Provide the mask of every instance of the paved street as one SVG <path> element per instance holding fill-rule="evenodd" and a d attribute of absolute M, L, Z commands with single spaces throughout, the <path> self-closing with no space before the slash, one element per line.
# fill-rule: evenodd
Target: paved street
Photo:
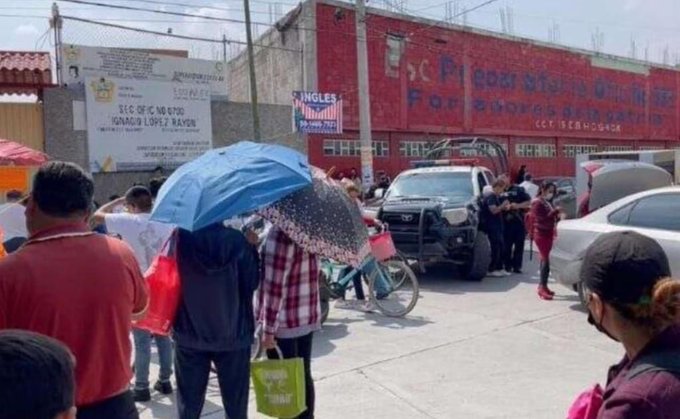
<path fill-rule="evenodd" d="M 313 365 L 317 396 L 317 417 L 323 419 L 501 418 L 544 419 L 565 417 L 567 408 L 576 394 L 597 381 L 604 381 L 607 367 L 619 359 L 622 351 L 587 324 L 584 312 L 580 311 L 576 294 L 558 286 L 553 287 L 558 294 L 554 302 L 541 301 L 536 297 L 537 264 L 528 261 L 525 274 L 503 279 L 488 279 L 481 283 L 470 283 L 457 278 L 449 266 L 436 267 L 420 277 L 421 297 L 412 315 L 404 319 L 385 318 L 381 315 L 334 309 L 324 329 L 315 338 L 315 357 Z M 141 407 L 143 418 L 175 418 L 174 401 L 156 395 L 153 402 Z M 216 378 L 212 379 L 204 417 L 222 418 Z M 251 398 L 251 417 L 258 418 L 254 403 Z"/>

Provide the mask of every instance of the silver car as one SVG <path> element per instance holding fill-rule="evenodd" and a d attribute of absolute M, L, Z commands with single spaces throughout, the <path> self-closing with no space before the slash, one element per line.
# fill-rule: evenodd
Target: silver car
<path fill-rule="evenodd" d="M 672 272 L 676 275 L 680 274 L 680 186 L 670 186 L 642 192 L 622 198 L 580 219 L 563 221 L 558 224 L 557 237 L 550 256 L 551 270 L 554 278 L 560 283 L 579 292 L 580 299 L 584 302 L 579 273 L 583 257 L 589 245 L 601 234 L 613 231 L 632 230 L 648 236 L 658 241 L 669 257 Z"/>

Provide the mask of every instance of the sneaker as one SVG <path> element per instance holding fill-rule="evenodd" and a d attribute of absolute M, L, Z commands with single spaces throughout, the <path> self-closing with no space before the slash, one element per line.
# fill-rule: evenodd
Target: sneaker
<path fill-rule="evenodd" d="M 546 286 L 545 289 L 546 292 L 552 296 L 555 296 L 555 292 L 551 290 Z"/>
<path fill-rule="evenodd" d="M 548 287 L 540 286 L 539 285 L 538 292 L 538 297 L 544 300 L 551 300 L 553 299 L 553 295 L 550 294 L 548 289 L 546 288 Z"/>
<path fill-rule="evenodd" d="M 154 390 L 155 390 L 160 393 L 165 395 L 169 395 L 173 393 L 173 388 L 171 382 L 167 381 L 163 382 L 161 381 L 157 381 L 154 386 Z"/>
<path fill-rule="evenodd" d="M 503 275 L 507 277 L 507 276 L 511 276 L 514 274 L 509 270 L 503 270 L 505 271 L 501 271 Z"/>
<path fill-rule="evenodd" d="M 498 270 L 497 271 L 493 271 L 489 272 L 487 276 L 490 277 L 497 278 L 505 276 L 502 272 L 503 271 Z"/>
<path fill-rule="evenodd" d="M 133 397 L 135 402 L 147 402 L 151 400 L 151 396 L 150 391 L 147 387 L 146 389 L 134 389 L 133 392 Z"/>
<path fill-rule="evenodd" d="M 347 310 L 356 308 L 355 307 L 355 305 L 353 301 L 347 300 L 339 300 L 335 303 L 334 307 L 337 309 L 347 309 Z"/>
<path fill-rule="evenodd" d="M 515 274 L 521 274 L 524 272 L 520 269 L 514 269 L 513 272 Z"/>
<path fill-rule="evenodd" d="M 359 310 L 366 313 L 370 313 L 374 312 L 377 308 L 374 302 L 369 300 L 364 304 L 359 306 Z"/>

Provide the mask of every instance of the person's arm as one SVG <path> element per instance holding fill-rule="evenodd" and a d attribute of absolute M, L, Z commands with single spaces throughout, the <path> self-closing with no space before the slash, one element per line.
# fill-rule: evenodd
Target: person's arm
<path fill-rule="evenodd" d="M 284 297 L 286 292 L 288 277 L 292 268 L 294 252 L 295 248 L 292 242 L 283 232 L 276 228 L 270 232 L 264 247 L 262 257 L 263 268 L 262 283 L 263 300 L 262 305 L 262 310 L 264 310 L 263 321 L 263 326 L 264 334 L 269 336 L 269 340 L 275 335 L 278 329 L 278 319 Z"/>
<path fill-rule="evenodd" d="M 486 201 L 489 209 L 489 210 L 493 215 L 497 215 L 508 208 L 508 205 L 505 203 L 501 205 L 498 205 L 498 201 L 492 196 L 489 196 Z"/>
<path fill-rule="evenodd" d="M 237 263 L 238 265 L 238 270 L 239 280 L 246 297 L 252 299 L 252 295 L 259 285 L 260 280 L 259 257 L 256 247 L 250 243 L 242 242 L 243 249 Z"/>
<path fill-rule="evenodd" d="M 516 204 L 512 204 L 512 209 L 519 209 L 523 210 L 530 209 L 531 205 L 532 198 L 531 197 L 526 191 L 524 188 L 520 187 L 519 194 L 520 203 Z"/>
<path fill-rule="evenodd" d="M 102 225 L 106 223 L 106 216 L 113 213 L 116 207 L 121 206 L 125 201 L 125 197 L 120 198 L 112 201 L 104 205 L 97 210 L 92 217 L 93 222 L 95 227 L 96 226 Z"/>

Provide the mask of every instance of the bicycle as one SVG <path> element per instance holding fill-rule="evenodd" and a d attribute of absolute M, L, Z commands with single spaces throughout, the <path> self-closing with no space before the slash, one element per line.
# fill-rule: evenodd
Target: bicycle
<path fill-rule="evenodd" d="M 419 288 L 417 277 L 408 264 L 396 251 L 391 243 L 391 236 L 375 235 L 371 239 L 374 256 L 367 258 L 359 267 L 354 268 L 340 277 L 341 273 L 347 271 L 347 265 L 336 263 L 330 260 L 322 260 L 319 280 L 322 318 L 322 324 L 327 319 L 330 309 L 330 301 L 342 298 L 347 290 L 351 288 L 352 280 L 356 274 L 361 274 L 364 280 L 368 283 L 369 299 L 382 314 L 391 317 L 402 317 L 412 311 L 416 304 L 419 296 Z M 386 241 L 390 242 L 374 245 L 379 241 Z M 386 228 L 382 233 L 387 233 Z"/>

